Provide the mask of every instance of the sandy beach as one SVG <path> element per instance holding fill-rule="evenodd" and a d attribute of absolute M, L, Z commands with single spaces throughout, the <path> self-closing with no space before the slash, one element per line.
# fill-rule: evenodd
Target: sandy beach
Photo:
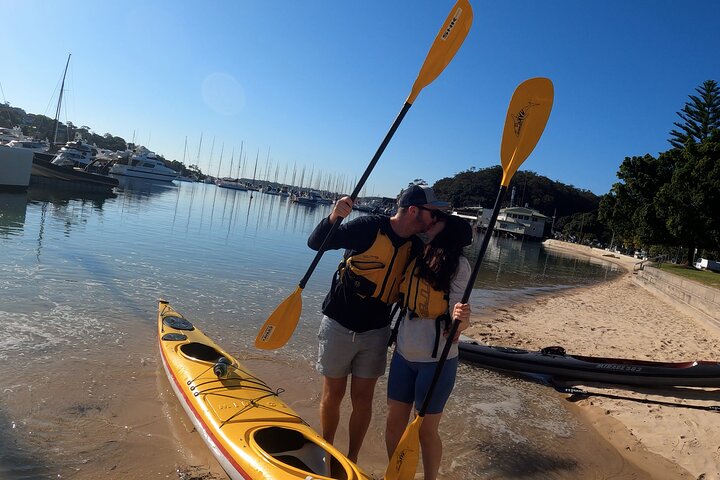
<path fill-rule="evenodd" d="M 720 349 L 720 332 L 686 309 L 682 311 L 646 290 L 633 280 L 632 267 L 639 260 L 602 250 L 560 242 L 551 241 L 546 244 L 547 248 L 615 263 L 628 271 L 621 278 L 594 286 L 568 290 L 564 292 L 536 298 L 528 302 L 474 313 L 473 325 L 464 333 L 485 343 L 534 350 L 553 345 L 561 345 L 571 354 L 642 359 L 660 361 L 718 360 Z M 636 399 L 620 400 L 594 396 L 574 402 L 573 408 L 581 415 L 629 461 L 639 465 L 647 464 L 647 452 L 661 456 L 687 471 L 692 478 L 720 480 L 720 414 L 714 411 L 685 408 L 687 404 L 708 406 L 720 404 L 720 391 L 716 389 L 623 389 L 587 384 L 584 390 Z M 677 406 L 654 404 L 652 400 L 677 404 Z"/>

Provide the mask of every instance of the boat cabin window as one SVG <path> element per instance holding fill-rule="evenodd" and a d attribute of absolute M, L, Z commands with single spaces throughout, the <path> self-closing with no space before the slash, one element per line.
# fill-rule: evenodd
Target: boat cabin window
<path fill-rule="evenodd" d="M 154 164 L 145 162 L 145 163 L 142 164 L 142 167 L 149 168 L 154 168 L 155 166 Z"/>

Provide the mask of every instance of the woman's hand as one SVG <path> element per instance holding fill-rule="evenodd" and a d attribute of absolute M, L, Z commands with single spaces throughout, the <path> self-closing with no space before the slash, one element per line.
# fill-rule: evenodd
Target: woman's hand
<path fill-rule="evenodd" d="M 456 303 L 453 308 L 452 315 L 453 320 L 460 320 L 460 324 L 455 335 L 453 339 L 453 343 L 458 342 L 461 332 L 467 329 L 470 325 L 470 319 L 471 309 L 469 304 Z"/>

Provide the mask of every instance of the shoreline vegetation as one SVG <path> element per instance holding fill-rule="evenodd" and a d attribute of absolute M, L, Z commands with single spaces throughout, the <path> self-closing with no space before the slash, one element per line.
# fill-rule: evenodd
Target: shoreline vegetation
<path fill-rule="evenodd" d="M 709 325 L 698 315 L 678 308 L 644 288 L 633 279 L 632 270 L 638 259 L 586 246 L 551 240 L 544 243 L 545 247 L 555 251 L 612 263 L 627 271 L 617 279 L 592 286 L 573 288 L 558 294 L 540 296 L 523 303 L 482 310 L 474 313 L 472 325 L 464 334 L 485 343 L 534 350 L 553 345 L 563 345 L 569 354 L 630 358 L 657 361 L 716 360 L 720 347 L 720 330 Z M 626 397 L 628 400 L 591 396 L 579 400 L 568 397 L 574 404 L 571 408 L 585 419 L 629 461 L 650 472 L 658 470 L 652 457 L 659 455 L 688 472 L 688 478 L 720 480 L 720 420 L 716 411 L 684 409 L 683 404 L 709 406 L 719 405 L 718 389 L 675 388 L 641 389 L 585 383 L 582 388 L 587 391 Z M 656 404 L 652 401 L 668 402 L 677 406 Z"/>

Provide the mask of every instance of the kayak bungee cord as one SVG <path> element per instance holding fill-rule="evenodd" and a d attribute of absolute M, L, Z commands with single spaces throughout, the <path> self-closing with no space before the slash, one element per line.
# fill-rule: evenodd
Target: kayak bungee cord
<path fill-rule="evenodd" d="M 238 370 L 248 376 L 243 378 L 240 374 L 235 378 L 216 378 L 194 385 L 192 384 L 211 370 L 215 371 L 216 363 L 206 369 L 194 378 L 187 381 L 194 396 L 198 397 L 201 396 L 214 395 L 216 390 L 230 390 L 237 389 L 252 390 L 266 393 L 267 394 L 255 398 L 235 397 L 227 395 L 221 395 L 245 402 L 248 404 L 228 418 L 222 421 L 219 428 L 221 428 L 236 417 L 244 413 L 253 408 L 263 409 L 278 413 L 282 413 L 294 418 L 305 424 L 307 424 L 302 418 L 295 414 L 289 414 L 277 408 L 258 403 L 265 399 L 272 397 L 277 397 L 286 391 L 281 387 L 273 391 L 266 383 L 255 376 L 240 368 L 229 363 L 225 363 L 224 366 L 232 368 L 237 374 Z M 244 381 L 256 384 L 258 386 L 246 385 L 227 385 L 221 380 L 242 382 Z M 221 386 L 215 386 L 202 390 L 199 389 L 200 387 L 221 382 Z"/>
<path fill-rule="evenodd" d="M 260 404 L 256 403 L 268 397 L 277 396 L 271 392 L 270 394 L 254 399 L 237 399 L 240 400 L 247 400 L 249 404 L 225 420 L 219 425 L 221 429 L 225 424 L 229 422 L 237 416 L 243 413 L 248 411 L 252 408 L 260 408 L 274 412 L 278 413 L 282 413 L 290 417 L 294 418 L 298 420 L 302 423 L 308 425 L 301 417 L 296 414 L 290 414 L 279 409 L 265 405 Z"/>
<path fill-rule="evenodd" d="M 247 388 L 267 392 L 269 393 L 274 391 L 264 381 L 242 369 L 230 364 L 224 364 L 228 367 L 231 367 L 237 371 L 244 373 L 246 377 L 239 375 L 235 378 L 213 378 L 198 384 L 194 385 L 193 384 L 210 370 L 215 368 L 217 364 L 216 364 L 209 367 L 194 378 L 187 381 L 187 385 L 191 386 L 190 390 L 193 391 L 202 386 L 224 380 L 229 381 L 233 380 L 240 382 L 245 382 L 256 385 L 258 386 L 247 386 L 233 385 L 225 386 L 225 388 Z M 280 388 L 276 390 L 278 394 L 284 392 L 284 389 Z"/>

